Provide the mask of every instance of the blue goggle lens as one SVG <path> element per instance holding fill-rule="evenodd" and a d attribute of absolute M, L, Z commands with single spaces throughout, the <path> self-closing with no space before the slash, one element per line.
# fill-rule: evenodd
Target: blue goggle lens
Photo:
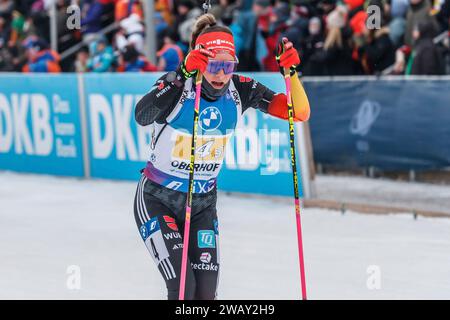
<path fill-rule="evenodd" d="M 230 74 L 236 71 L 238 63 L 237 61 L 225 61 L 213 60 L 209 60 L 208 66 L 207 67 L 207 71 L 211 73 L 216 74 L 220 72 L 220 70 L 224 70 L 224 74 Z"/>

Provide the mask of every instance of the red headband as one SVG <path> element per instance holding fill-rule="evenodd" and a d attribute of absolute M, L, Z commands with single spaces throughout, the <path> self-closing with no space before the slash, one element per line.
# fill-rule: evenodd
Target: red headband
<path fill-rule="evenodd" d="M 225 32 L 217 31 L 215 32 L 211 32 L 202 34 L 198 36 L 195 43 L 196 47 L 199 44 L 203 45 L 205 49 L 212 50 L 210 51 L 216 52 L 221 51 L 225 51 L 229 53 L 235 58 L 235 51 L 233 35 Z"/>

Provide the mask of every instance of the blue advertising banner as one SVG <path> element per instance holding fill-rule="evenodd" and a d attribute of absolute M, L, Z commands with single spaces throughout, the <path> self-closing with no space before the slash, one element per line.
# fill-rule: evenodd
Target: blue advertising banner
<path fill-rule="evenodd" d="M 134 107 L 143 95 L 149 91 L 161 74 L 143 74 L 85 74 L 84 82 L 87 115 L 91 172 L 92 177 L 115 179 L 137 179 L 149 156 L 149 147 L 151 136 L 150 127 L 137 126 L 134 117 Z M 218 186 L 220 190 L 281 195 L 292 195 L 293 191 L 290 159 L 288 126 L 287 122 L 279 120 L 255 110 L 248 110 L 243 117 L 241 124 L 233 138 L 229 141 L 222 170 L 219 176 Z M 284 82 L 280 74 L 267 74 L 249 75 L 276 91 L 283 92 Z"/>
<path fill-rule="evenodd" d="M 89 142 L 90 168 L 92 177 L 112 179 L 139 179 L 139 170 L 143 168 L 148 157 L 151 134 L 149 126 L 145 127 L 137 125 L 134 119 L 134 107 L 144 94 L 149 91 L 155 82 L 161 75 L 160 73 L 142 74 L 137 73 L 109 74 L 97 74 L 92 73 L 84 75 L 84 82 Z"/>
<path fill-rule="evenodd" d="M 57 75 L 37 74 L 33 75 L 13 74 L 2 74 L 0 78 L 0 168 L 9 170 L 70 176 L 83 176 L 83 167 L 77 82 L 76 76 L 71 74 Z"/>
<path fill-rule="evenodd" d="M 92 177 L 112 179 L 137 179 L 149 156 L 150 127 L 137 126 L 134 120 L 134 107 L 143 95 L 150 90 L 161 73 L 87 74 L 82 76 L 82 88 L 78 88 L 77 75 L 71 74 L 50 75 L 46 74 L 0 74 L 0 169 L 70 176 L 84 176 L 81 130 L 80 107 L 86 105 L 87 151 L 89 169 Z M 385 170 L 438 169 L 450 166 L 450 102 L 449 78 L 407 80 L 403 79 L 340 79 L 326 80 L 304 79 L 312 110 L 310 124 L 315 160 L 321 163 L 346 168 L 374 166 Z M 223 168 L 219 178 L 219 189 L 229 191 L 284 195 L 292 195 L 292 181 L 287 123 L 252 109 L 245 113 L 232 139 L 228 142 Z M 277 92 L 285 92 L 283 77 L 275 73 L 254 73 L 249 75 Z M 83 89 L 84 104 L 80 104 L 79 89 Z"/>
<path fill-rule="evenodd" d="M 337 81 L 304 81 L 312 107 L 312 115 L 310 125 L 315 161 L 321 163 L 343 168 L 351 168 L 372 166 L 387 170 L 438 169 L 450 166 L 450 78 L 439 80 L 420 79 L 410 80 L 362 80 L 351 81 L 347 80 Z"/>

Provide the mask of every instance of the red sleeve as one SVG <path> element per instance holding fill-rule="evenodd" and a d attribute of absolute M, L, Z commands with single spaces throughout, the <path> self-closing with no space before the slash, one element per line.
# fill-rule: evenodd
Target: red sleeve
<path fill-rule="evenodd" d="M 276 94 L 271 101 L 268 108 L 268 113 L 271 115 L 284 120 L 288 120 L 288 116 L 287 97 L 285 94 L 281 93 L 282 94 Z M 301 121 L 301 119 L 297 118 L 295 115 L 295 107 L 294 110 L 294 121 Z"/>

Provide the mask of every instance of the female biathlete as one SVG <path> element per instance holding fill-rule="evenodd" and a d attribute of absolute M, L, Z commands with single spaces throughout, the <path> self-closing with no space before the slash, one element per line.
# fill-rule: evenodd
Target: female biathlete
<path fill-rule="evenodd" d="M 195 94 L 195 74 L 201 72 L 204 78 L 202 82 L 194 172 L 194 182 L 185 294 L 185 299 L 216 299 L 220 265 L 219 256 L 218 221 L 216 207 L 216 179 L 221 168 L 227 142 L 239 119 L 248 108 L 255 108 L 282 119 L 288 119 L 286 94 L 277 94 L 255 80 L 234 74 L 238 63 L 235 53 L 232 32 L 226 27 L 217 25 L 214 16 L 207 14 L 198 18 L 193 29 L 190 52 L 176 71 L 163 75 L 149 92 L 138 102 L 135 112 L 136 122 L 143 126 L 153 125 L 149 159 L 139 182 L 134 202 L 135 219 L 141 235 L 151 255 L 155 261 L 167 285 L 169 299 L 178 299 L 183 245 L 183 234 L 187 195 Z M 286 67 L 291 72 L 292 94 L 295 121 L 308 121 L 310 111 L 308 100 L 294 67 L 300 63 L 298 53 L 287 39 L 283 39 L 277 58 L 281 70 Z"/>

